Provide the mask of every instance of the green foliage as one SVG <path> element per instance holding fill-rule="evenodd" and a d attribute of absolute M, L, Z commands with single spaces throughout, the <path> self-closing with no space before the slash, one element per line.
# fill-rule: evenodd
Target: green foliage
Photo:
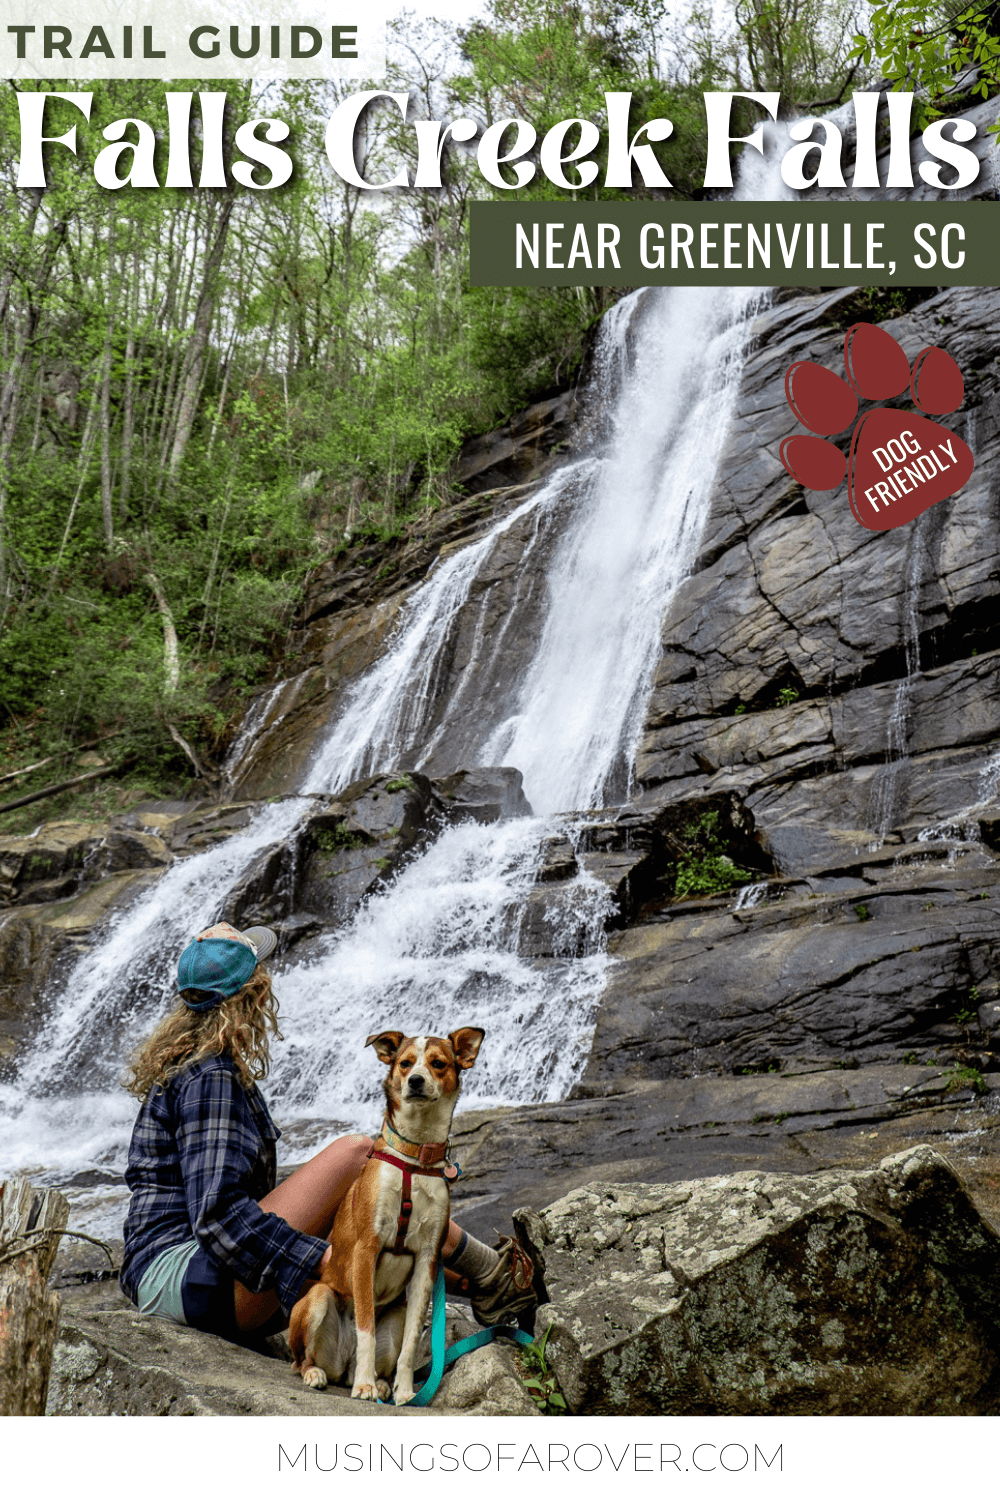
<path fill-rule="evenodd" d="M 553 1326 L 550 1322 L 540 1340 L 536 1340 L 529 1345 L 518 1345 L 518 1350 L 523 1366 L 528 1373 L 522 1376 L 522 1383 L 533 1401 L 546 1414 L 564 1414 L 567 1410 L 566 1401 L 559 1390 L 556 1376 L 549 1367 L 546 1356 L 546 1345 Z"/>
<path fill-rule="evenodd" d="M 922 294 L 918 289 L 874 287 L 858 288 L 850 298 L 836 308 L 834 325 L 846 330 L 849 325 L 857 321 L 877 323 L 905 314 Z"/>
<path fill-rule="evenodd" d="M 334 828 L 319 829 L 314 835 L 315 846 L 322 855 L 331 856 L 340 851 L 363 847 L 367 841 L 361 831 L 349 830 L 346 824 L 342 822 Z"/>
<path fill-rule="evenodd" d="M 776 706 L 784 708 L 789 706 L 798 701 L 800 695 L 798 691 L 790 686 L 786 686 L 779 691 Z"/>
<path fill-rule="evenodd" d="M 413 792 L 417 789 L 412 777 L 408 774 L 404 773 L 386 783 L 385 790 L 390 793 L 401 791 Z"/>
<path fill-rule="evenodd" d="M 995 4 L 956 5 L 946 0 L 883 0 L 871 9 L 867 32 L 854 35 L 851 55 L 867 67 L 875 61 L 894 88 L 917 92 L 918 109 L 925 120 L 939 117 L 946 94 L 968 92 L 986 99 L 1000 88 L 1000 31 Z"/>
<path fill-rule="evenodd" d="M 919 1065 L 919 1059 L 914 1051 L 909 1051 L 901 1059 L 902 1063 L 906 1065 Z"/>
<path fill-rule="evenodd" d="M 326 118 L 358 83 L 270 84 L 265 113 L 290 120 L 297 172 L 279 191 L 99 189 L 91 171 L 109 122 L 131 116 L 152 125 L 160 181 L 168 158 L 166 90 L 199 89 L 199 80 L 94 82 L 90 124 L 64 99 L 46 104 L 46 135 L 78 129 L 78 152 L 47 150 L 45 191 L 19 192 L 12 173 L 19 145 L 18 91 L 45 88 L 44 82 L 0 83 L 0 299 L 5 397 L 12 395 L 10 429 L 0 434 L 0 741 L 6 765 L 28 764 L 112 733 L 134 789 L 184 790 L 195 769 L 180 740 L 210 769 L 223 752 L 251 688 L 272 676 L 285 651 L 305 579 L 328 555 L 361 538 L 370 544 L 358 564 L 387 579 L 395 563 L 379 551 L 448 494 L 447 477 L 461 443 L 576 379 L 597 322 L 616 296 L 603 288 L 472 288 L 468 282 L 468 200 L 493 192 L 464 148 L 445 147 L 443 187 L 371 196 L 336 177 L 322 150 Z M 673 121 L 673 135 L 654 147 L 676 197 L 701 196 L 705 146 L 704 88 L 780 87 L 796 105 L 842 95 L 843 0 L 771 0 L 725 14 L 703 7 L 673 18 L 651 0 L 490 0 L 463 32 L 407 14 L 392 26 L 388 87 L 413 91 L 409 127 L 388 100 L 373 105 L 358 135 L 370 181 L 414 166 L 413 118 L 531 119 L 540 139 L 549 125 L 572 116 L 599 126 L 598 183 L 607 151 L 606 90 L 632 94 L 631 133 L 658 116 Z M 745 877 L 710 840 L 697 838 L 677 868 L 679 893 L 724 889 Z M 250 84 L 228 83 L 223 151 L 233 161 L 235 128 L 261 105 Z M 573 198 L 580 189 L 557 189 L 538 171 L 522 198 Z M 755 124 L 759 109 L 738 102 L 732 133 Z M 196 115 L 191 132 L 194 181 L 198 179 L 201 133 Z M 42 786 L 48 768 L 16 784 L 25 792 Z M 646 193 L 637 173 L 633 190 L 607 190 L 611 198 Z M 177 639 L 176 667 L 170 667 L 169 630 Z"/>
<path fill-rule="evenodd" d="M 737 867 L 728 854 L 719 826 L 719 812 L 711 809 L 685 827 L 683 837 L 686 850 L 677 860 L 674 887 L 674 896 L 700 895 L 723 891 L 736 884 L 752 879 L 751 873 Z"/>
<path fill-rule="evenodd" d="M 872 916 L 865 904 L 859 903 L 853 908 L 858 921 L 863 922 L 871 920 Z"/>
<path fill-rule="evenodd" d="M 977 1095 L 984 1095 L 988 1090 L 980 1070 L 972 1065 L 955 1064 L 947 1075 L 946 1091 L 951 1092 L 967 1088 Z"/>
<path fill-rule="evenodd" d="M 785 100 L 798 106 L 803 113 L 827 108 L 842 101 L 853 87 L 862 86 L 865 80 L 860 61 L 851 51 L 851 27 L 857 23 L 857 10 L 853 0 L 736 0 L 733 9 L 740 42 L 754 89 L 778 89 Z"/>

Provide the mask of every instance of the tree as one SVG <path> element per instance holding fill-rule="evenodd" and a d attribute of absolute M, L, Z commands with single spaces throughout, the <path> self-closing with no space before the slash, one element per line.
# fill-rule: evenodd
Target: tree
<path fill-rule="evenodd" d="M 853 36 L 854 53 L 867 65 L 876 59 L 892 88 L 918 91 L 924 116 L 931 118 L 941 114 L 946 99 L 969 93 L 986 98 L 1000 91 L 1000 0 L 969 6 L 913 0 L 888 0 L 872 8 L 867 31 Z"/>

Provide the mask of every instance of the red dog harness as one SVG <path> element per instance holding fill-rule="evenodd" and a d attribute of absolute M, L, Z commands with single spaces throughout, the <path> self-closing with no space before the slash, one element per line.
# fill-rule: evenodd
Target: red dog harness
<path fill-rule="evenodd" d="M 412 1180 L 414 1176 L 434 1177 L 448 1181 L 455 1179 L 459 1174 L 458 1166 L 447 1160 L 448 1143 L 433 1143 L 420 1145 L 401 1136 L 385 1121 L 379 1136 L 368 1154 L 369 1158 L 394 1166 L 402 1175 L 402 1198 L 394 1244 L 383 1248 L 396 1255 L 413 1253 L 405 1249 L 405 1241 L 412 1212 Z M 393 1154 L 378 1149 L 380 1143 L 386 1145 Z"/>

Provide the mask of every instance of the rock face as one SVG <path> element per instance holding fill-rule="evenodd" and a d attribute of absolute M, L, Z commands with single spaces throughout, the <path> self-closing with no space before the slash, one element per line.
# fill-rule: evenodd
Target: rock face
<path fill-rule="evenodd" d="M 531 1242 L 543 1252 L 551 1301 L 540 1310 L 539 1321 L 551 1325 L 546 1354 L 573 1412 L 617 1414 L 979 1414 L 1000 1412 L 1000 1238 L 978 1213 L 946 1159 L 925 1147 L 884 1159 L 875 1171 L 827 1172 L 808 1178 L 750 1172 L 667 1187 L 597 1184 L 576 1191 L 540 1212 L 518 1215 Z"/>
<path fill-rule="evenodd" d="M 676 593 L 663 623 L 663 648 L 637 763 L 639 811 L 658 811 L 678 798 L 735 791 L 753 820 L 755 836 L 780 876 L 741 909 L 717 900 L 644 912 L 640 923 L 612 939 L 617 963 L 598 1025 L 586 1077 L 593 1089 L 680 1074 L 912 1060 L 946 1056 L 980 1070 L 993 1066 L 994 937 L 996 789 L 1000 727 L 997 518 L 1000 415 L 997 336 L 1000 290 L 949 289 L 885 324 L 912 358 L 929 343 L 945 343 L 966 373 L 966 405 L 951 421 L 976 452 L 976 471 L 964 489 L 911 524 L 876 536 L 855 523 L 842 490 L 809 493 L 791 481 L 776 458 L 780 437 L 794 428 L 783 394 L 783 373 L 792 359 L 808 358 L 836 370 L 846 323 L 858 316 L 850 291 L 791 298 L 760 316 L 696 569 Z"/>

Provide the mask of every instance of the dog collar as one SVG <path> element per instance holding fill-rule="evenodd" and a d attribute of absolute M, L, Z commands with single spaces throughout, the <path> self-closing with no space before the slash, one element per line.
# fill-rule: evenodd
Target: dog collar
<path fill-rule="evenodd" d="M 422 1166 L 433 1166 L 446 1161 L 449 1148 L 449 1142 L 422 1144 L 410 1141 L 393 1128 L 385 1118 L 379 1138 L 389 1150 Z"/>

